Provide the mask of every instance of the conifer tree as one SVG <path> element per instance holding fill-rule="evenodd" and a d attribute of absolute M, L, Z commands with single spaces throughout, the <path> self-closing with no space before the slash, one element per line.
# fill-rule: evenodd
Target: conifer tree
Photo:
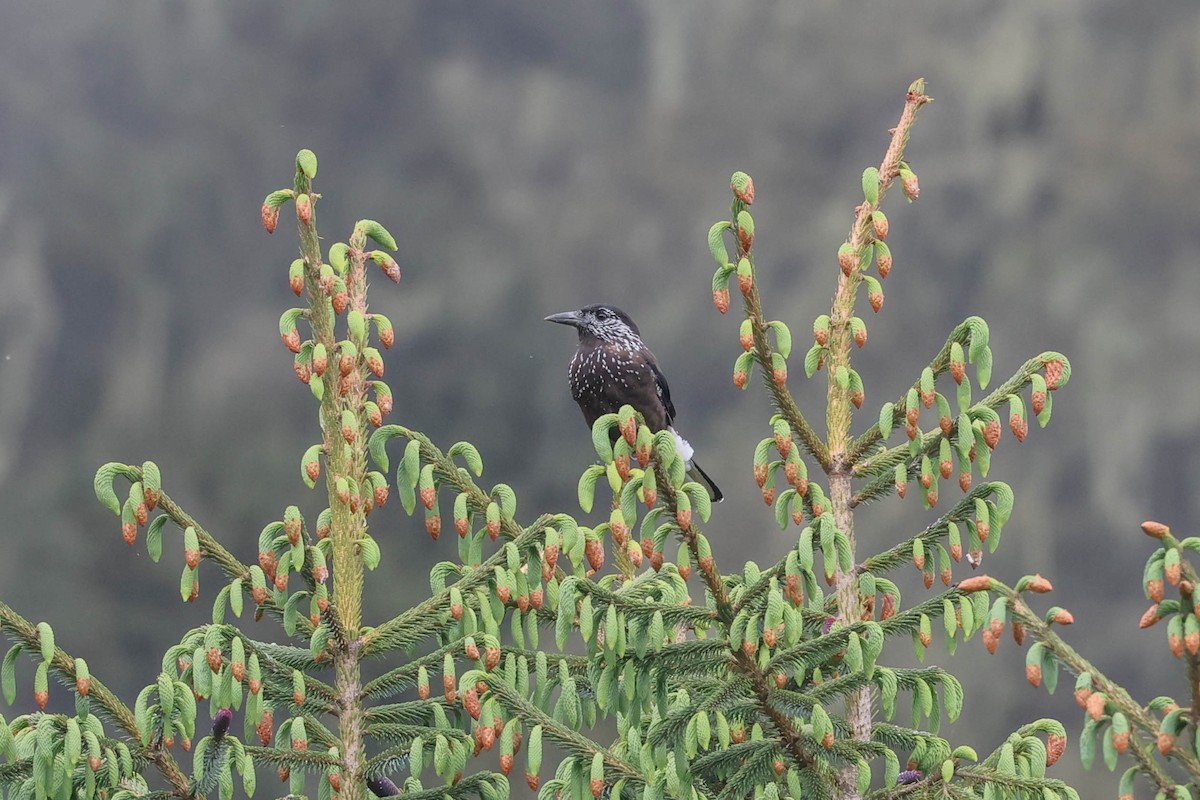
<path fill-rule="evenodd" d="M 292 505 L 258 537 L 258 564 L 244 564 L 168 494 L 156 464 L 105 464 L 95 475 L 96 496 L 120 518 L 123 538 L 160 560 L 166 537 L 182 539 L 181 597 L 199 599 L 201 570 L 214 583 L 212 623 L 182 633 L 132 705 L 113 695 L 83 661 L 55 646 L 52 629 L 0 603 L 2 633 L 14 642 L 0 667 L 4 699 L 16 703 L 20 655 L 33 658 L 33 702 L 44 710 L 54 676 L 74 692 L 75 714 L 30 711 L 0 722 L 0 787 L 12 800 L 231 797 L 237 784 L 253 796 L 260 769 L 276 769 L 289 794 L 356 800 L 369 796 L 506 798 L 513 769 L 542 797 L 758 798 L 1079 797 L 1045 772 L 1065 750 L 1066 729 L 1054 719 L 1031 720 L 984 756 L 938 735 L 941 719 L 955 719 L 964 705 L 961 684 L 943 667 L 890 667 L 880 659 L 888 639 L 909 637 L 922 658 L 939 629 L 950 652 L 977 632 L 991 649 L 1006 626 L 1034 636 L 1028 676 L 1052 689 L 1060 663 L 1088 677 L 1078 685 L 1095 727 L 1108 726 L 1113 753 L 1130 752 L 1164 792 L 1183 797 L 1140 746 L 1157 722 L 1062 643 L 1052 628 L 1072 621 L 1063 608 L 1034 616 L 1025 597 L 1051 588 L 1041 575 L 1020 577 L 1011 587 L 980 573 L 955 581 L 955 564 L 996 550 L 1015 501 L 1008 485 L 987 478 L 1006 412 L 1013 439 L 1025 440 L 1031 414 L 1044 426 L 1071 366 L 1059 352 L 1041 352 L 990 392 L 992 361 L 986 322 L 971 316 L 956 327 L 902 395 L 882 406 L 859 435 L 850 432 L 867 394 L 851 354 L 868 343 L 861 301 L 879 313 L 893 262 L 882 200 L 897 183 L 910 202 L 920 190 L 904 152 L 919 110 L 929 101 L 919 80 L 911 86 L 882 163 L 863 172 L 861 201 L 837 258 L 837 288 L 829 314 L 818 317 L 802 363 L 806 377 L 828 381 L 823 438 L 791 395 L 793 338 L 785 322 L 769 317 L 758 289 L 752 179 L 733 174 L 731 216 L 710 229 L 714 306 L 728 314 L 734 282 L 743 302 L 733 383 L 744 389 L 757 370 L 776 410 L 751 456 L 752 474 L 788 543 L 772 564 L 724 572 L 712 554 L 708 536 L 732 535 L 738 521 L 713 518 L 706 490 L 688 481 L 670 433 L 652 434 L 629 406 L 596 420 L 592 438 L 599 460 L 576 485 L 581 512 L 521 516 L 512 487 L 483 482 L 483 458 L 468 441 L 443 447 L 418 431 L 383 419 L 393 411 L 382 351 L 395 341 L 391 320 L 367 307 L 367 283 L 375 268 L 398 282 L 397 243 L 380 223 L 362 219 L 345 240 L 324 248 L 317 230 L 316 155 L 299 152 L 293 185 L 266 196 L 261 222 L 272 233 L 284 208 L 295 211 L 302 253 L 288 269 L 289 285 L 304 304 L 282 313 L 279 334 L 320 409 L 319 437 L 300 457 L 300 478 L 328 504 L 312 522 Z M 395 495 L 447 557 L 432 569 L 430 597 L 386 620 L 363 620 L 365 577 L 394 538 L 370 527 L 370 513 Z M 1163 532 L 1146 579 L 1155 619 L 1172 615 L 1171 642 L 1196 670 L 1195 575 L 1179 554 L 1193 545 Z M 925 528 L 878 553 L 861 553 L 854 527 L 857 506 L 911 493 L 938 516 Z M 1177 706 L 1167 710 L 1154 742 L 1196 776 L 1196 757 L 1175 739 L 1196 716 Z M 910 564 L 922 572 L 928 594 L 903 603 L 892 573 Z M 1162 575 L 1184 593 L 1181 602 L 1162 599 Z M 377 678 L 362 678 L 367 659 L 386 665 Z"/>

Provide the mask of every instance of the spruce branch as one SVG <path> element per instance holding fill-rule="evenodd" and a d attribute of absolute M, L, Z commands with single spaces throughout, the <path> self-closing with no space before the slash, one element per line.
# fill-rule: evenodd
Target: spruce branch
<path fill-rule="evenodd" d="M 365 658 L 395 647 L 406 647 L 445 625 L 440 618 L 440 611 L 447 608 L 452 588 L 459 589 L 465 596 L 475 588 L 485 586 L 493 579 L 493 567 L 506 563 L 506 555 L 502 549 L 477 568 L 469 571 L 455 583 L 394 618 L 363 634 L 360 641 L 361 657 Z M 543 515 L 527 528 L 522 529 L 514 523 L 508 523 L 514 532 L 513 543 L 520 551 L 545 537 L 545 530 L 554 520 L 553 515 Z"/>
<path fill-rule="evenodd" d="M 104 714 L 121 728 L 129 738 L 129 746 L 135 753 L 152 763 L 165 780 L 173 787 L 172 794 L 182 800 L 189 800 L 193 797 L 190 780 L 170 753 L 156 743 L 148 747 L 141 744 L 139 728 L 134 713 L 96 677 L 91 676 L 88 697 L 97 704 Z M 41 638 L 37 627 L 0 600 L 0 629 L 10 638 L 20 643 L 32 653 L 40 652 Z M 49 666 L 65 684 L 74 686 L 77 680 L 76 659 L 56 645 Z"/>
<path fill-rule="evenodd" d="M 182 531 L 192 528 L 196 533 L 199 542 L 201 557 L 214 562 L 230 580 L 241 579 L 248 587 L 251 573 L 250 567 L 236 558 L 204 527 L 165 492 L 159 489 L 156 506 Z M 102 474 L 114 475 L 120 474 L 132 482 L 143 482 L 145 475 L 143 467 L 112 462 L 101 467 L 97 474 L 97 485 L 99 486 Z M 285 610 L 274 602 L 268 593 L 261 608 L 281 619 Z M 308 618 L 297 619 L 297 629 L 304 636 L 311 636 L 312 626 Z"/>
<path fill-rule="evenodd" d="M 977 317 L 971 317 L 955 327 L 939 352 L 927 365 L 936 380 L 949 369 L 951 353 L 953 344 L 967 345 L 984 320 Z M 860 457 L 884 439 L 878 421 L 853 442 L 847 452 L 847 459 L 856 465 L 856 475 L 866 474 L 866 468 L 859 465 Z M 893 404 L 893 420 L 903 419 L 907 408 L 907 398 L 910 390 L 920 390 L 919 378 L 909 389 L 904 391 Z"/>
<path fill-rule="evenodd" d="M 768 323 L 763 310 L 757 281 L 753 281 L 743 295 L 744 312 L 751 323 L 753 345 L 750 351 L 754 360 L 760 365 L 763 383 L 766 388 L 774 406 L 786 421 L 806 451 L 827 471 L 831 467 L 829 450 L 799 408 L 786 382 L 786 371 L 782 374 L 777 373 L 776 358 L 783 356 L 772 348 L 767 336 Z M 756 273 L 754 266 L 755 256 L 740 240 L 737 245 L 738 258 L 748 261 L 752 273 Z M 743 204 L 738 199 L 734 204 L 734 214 L 735 220 Z"/>
<path fill-rule="evenodd" d="M 613 781 L 623 779 L 634 786 L 645 786 L 648 782 L 647 777 L 637 768 L 608 749 L 601 746 L 559 722 L 510 687 L 499 676 L 485 674 L 480 677 L 487 684 L 489 695 L 493 696 L 506 708 L 530 725 L 541 725 L 545 735 L 569 753 L 590 762 L 598 753 L 604 761 L 606 779 Z"/>
<path fill-rule="evenodd" d="M 878 575 L 884 574 L 911 561 L 915 542 L 919 540 L 926 544 L 933 544 L 948 537 L 950 524 L 966 521 L 975 514 L 975 499 L 985 499 L 998 491 L 1007 490 L 1007 485 L 999 482 L 990 482 L 975 486 L 951 509 L 916 535 L 864 560 L 860 566 L 860 571 L 866 571 Z"/>
<path fill-rule="evenodd" d="M 895 488 L 892 469 L 899 464 L 906 464 L 909 476 L 918 468 L 921 457 L 935 453 L 943 439 L 954 441 L 959 432 L 957 419 L 954 419 L 948 434 L 939 429 L 922 434 L 915 456 L 909 444 L 903 444 L 875 453 L 855 466 L 856 477 L 878 476 L 855 495 L 853 501 L 854 506 L 889 495 Z M 972 404 L 965 413 L 973 421 L 980 417 L 983 409 L 994 411 L 1007 402 L 1010 396 L 1018 393 L 1031 382 L 1034 375 L 1042 372 L 1050 362 L 1066 362 L 1065 357 L 1058 353 L 1048 351 L 1028 360 L 1008 379 L 983 399 Z"/>
<path fill-rule="evenodd" d="M 1053 626 L 1031 610 L 1020 592 L 992 577 L 989 589 L 1005 598 L 1013 619 L 1023 625 L 1027 634 L 1043 645 L 1057 661 L 1075 675 L 1087 674 L 1090 678 L 1092 692 L 1102 693 L 1107 703 L 1125 715 L 1137 736 L 1148 745 L 1157 745 L 1160 726 L 1147 708 L 1136 702 L 1122 686 L 1109 678 L 1090 661 L 1081 655 L 1057 634 Z M 1131 742 L 1128 751 L 1137 761 L 1139 766 L 1162 790 L 1168 790 L 1176 784 L 1163 770 L 1156 760 L 1141 752 L 1142 744 Z M 1180 742 L 1172 742 L 1168 749 L 1169 757 L 1185 769 L 1191 782 L 1200 784 L 1200 761 L 1193 750 Z"/>

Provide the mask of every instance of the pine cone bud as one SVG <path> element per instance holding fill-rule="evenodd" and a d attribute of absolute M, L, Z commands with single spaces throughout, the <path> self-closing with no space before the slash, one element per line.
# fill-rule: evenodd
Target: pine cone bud
<path fill-rule="evenodd" d="M 1060 360 L 1056 359 L 1050 361 L 1045 364 L 1045 379 L 1049 390 L 1053 391 L 1061 387 L 1064 376 L 1064 363 Z"/>
<path fill-rule="evenodd" d="M 1094 692 L 1087 698 L 1086 710 L 1090 718 L 1098 722 L 1102 719 L 1106 705 L 1106 698 L 1104 694 L 1100 692 Z"/>
<path fill-rule="evenodd" d="M 501 658 L 501 649 L 498 647 L 490 646 L 485 648 L 484 661 L 485 668 L 489 673 L 498 666 Z"/>
<path fill-rule="evenodd" d="M 261 745 L 264 747 L 270 746 L 273 738 L 273 712 L 269 710 L 263 712 L 259 722 L 255 729 Z"/>
<path fill-rule="evenodd" d="M 463 704 L 464 708 L 475 721 L 479 719 L 481 705 L 478 694 L 474 688 L 470 688 L 465 693 L 463 697 Z"/>
<path fill-rule="evenodd" d="M 857 258 L 854 249 L 851 244 L 848 241 L 839 247 L 838 254 L 838 260 L 840 269 L 845 276 L 849 277 L 857 264 Z"/>
<path fill-rule="evenodd" d="M 1040 415 L 1044 409 L 1046 404 L 1047 396 L 1046 392 L 1042 391 L 1033 391 L 1031 395 L 1031 406 L 1035 414 Z"/>
<path fill-rule="evenodd" d="M 585 553 L 587 561 L 591 569 L 598 572 L 602 567 L 604 563 L 604 551 L 602 543 L 597 539 L 588 539 L 585 543 Z"/>
<path fill-rule="evenodd" d="M 364 352 L 366 363 L 371 372 L 377 377 L 382 377 L 384 374 L 384 363 L 378 352 L 371 348 L 366 348 Z"/>
<path fill-rule="evenodd" d="M 349 300 L 347 291 L 335 291 L 331 297 L 331 305 L 337 315 L 343 314 L 348 306 Z"/>
<path fill-rule="evenodd" d="M 878 292 L 869 292 L 868 299 L 870 305 L 874 312 L 878 313 L 884 305 L 884 293 L 880 291 Z"/>
<path fill-rule="evenodd" d="M 1027 662 L 1025 669 L 1027 681 L 1034 687 L 1036 688 L 1040 686 L 1042 677 L 1042 672 L 1040 664 L 1028 664 Z"/>
<path fill-rule="evenodd" d="M 401 270 L 398 264 L 393 257 L 386 253 L 377 250 L 372 252 L 372 258 L 378 264 L 385 275 L 394 283 L 398 283 L 401 278 Z"/>
<path fill-rule="evenodd" d="M 1175 741 L 1175 735 L 1167 731 L 1158 731 L 1156 738 L 1156 746 L 1161 755 L 1167 756 L 1174 745 Z"/>
<path fill-rule="evenodd" d="M 891 251 L 882 245 L 876 251 L 876 259 L 878 271 L 881 278 L 886 278 L 893 266 L 893 259 Z"/>
<path fill-rule="evenodd" d="M 747 205 L 752 205 L 755 195 L 754 185 L 752 180 L 748 174 L 740 172 L 735 172 L 731 180 L 731 190 L 736 198 Z"/>
<path fill-rule="evenodd" d="M 261 221 L 264 228 L 269 234 L 273 233 L 277 226 L 279 211 L 279 206 L 272 206 L 268 203 L 264 203 L 261 208 Z"/>
<path fill-rule="evenodd" d="M 643 562 L 644 555 L 642 549 L 636 542 L 630 541 L 627 546 L 627 554 L 630 561 L 635 568 L 640 568 Z"/>
<path fill-rule="evenodd" d="M 1045 578 L 1037 573 L 1027 586 L 1027 590 L 1037 593 L 1047 593 L 1053 590 L 1051 583 Z"/>
<path fill-rule="evenodd" d="M 1020 442 L 1024 441 L 1028 433 L 1028 422 L 1020 414 L 1012 414 L 1010 417 L 1010 428 L 1015 438 Z"/>
<path fill-rule="evenodd" d="M 628 481 L 630 473 L 630 460 L 629 456 L 625 454 L 621 454 L 614 457 L 614 463 L 617 471 L 621 478 L 622 482 Z"/>
<path fill-rule="evenodd" d="M 724 287 L 713 291 L 713 302 L 715 307 L 721 314 L 725 314 L 728 310 L 730 303 L 730 294 L 728 288 Z"/>
<path fill-rule="evenodd" d="M 740 370 L 734 372 L 733 381 L 735 386 L 739 389 L 743 389 L 748 380 L 748 375 L 746 371 Z"/>
<path fill-rule="evenodd" d="M 882 211 L 877 210 L 872 213 L 871 219 L 875 237 L 881 241 L 886 240 L 889 232 L 889 223 L 887 218 Z"/>
<path fill-rule="evenodd" d="M 1148 536 L 1158 539 L 1161 539 L 1170 534 L 1170 528 L 1161 522 L 1151 521 L 1146 521 L 1141 524 L 1142 531 Z"/>
<path fill-rule="evenodd" d="M 296 197 L 295 203 L 298 220 L 304 225 L 310 225 L 312 218 L 312 204 L 309 194 L 301 194 Z"/>
<path fill-rule="evenodd" d="M 984 428 L 983 435 L 985 442 L 990 449 L 994 449 L 999 441 L 1001 433 L 1001 426 L 998 419 L 991 419 L 986 424 Z"/>
<path fill-rule="evenodd" d="M 1046 762 L 1047 766 L 1051 766 L 1059 760 L 1065 751 L 1067 742 L 1066 737 L 1055 734 L 1049 734 L 1047 738 L 1047 751 Z"/>

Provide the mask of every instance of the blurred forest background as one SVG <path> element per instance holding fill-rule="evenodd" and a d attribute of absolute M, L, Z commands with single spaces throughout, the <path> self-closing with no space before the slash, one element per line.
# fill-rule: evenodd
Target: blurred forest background
<path fill-rule="evenodd" d="M 293 153 L 309 146 L 320 156 L 321 230 L 329 243 L 344 238 L 358 217 L 379 218 L 400 240 L 401 285 L 379 284 L 371 303 L 396 323 L 398 345 L 385 356 L 399 420 L 445 445 L 464 437 L 481 447 L 489 479 L 514 485 L 526 521 L 543 510 L 576 512 L 575 480 L 594 454 L 565 382 L 574 333 L 541 321 L 546 314 L 606 300 L 632 313 L 672 382 L 681 426 L 728 497 L 706 528 L 725 570 L 776 560 L 787 546 L 752 482 L 750 458 L 770 414 L 764 391 L 731 386 L 738 322 L 712 310 L 706 229 L 728 213 L 728 175 L 743 168 L 756 179 L 757 251 L 769 314 L 791 324 L 802 355 L 811 319 L 827 310 L 863 167 L 879 162 L 910 80 L 923 75 L 936 102 L 923 111 L 908 153 L 923 186 L 920 202 L 888 201 L 895 266 L 881 315 L 865 314 L 872 338 L 857 360 L 869 397 L 857 430 L 909 384 L 959 320 L 976 313 L 990 322 L 998 381 L 1035 353 L 1054 348 L 1072 358 L 1075 378 L 1055 399 L 1053 423 L 1019 445 L 1006 433 L 989 476 L 1013 484 L 1018 507 L 986 571 L 1009 580 L 1040 570 L 1078 620 L 1068 638 L 1142 698 L 1185 691 L 1160 629 L 1141 632 L 1140 565 L 1151 549 L 1136 524 L 1157 517 L 1188 534 L 1200 528 L 1200 370 L 1200 207 L 1200 7 L 1192 0 L 805 3 L 626 0 L 607 2 L 212 3 L 58 3 L 9 0 L 0 9 L 0 598 L 55 626 L 60 642 L 131 700 L 184 629 L 207 621 L 217 575 L 206 571 L 201 603 L 185 607 L 176 594 L 181 546 L 170 540 L 162 566 L 121 544 L 118 522 L 93 499 L 91 477 L 102 461 L 158 461 L 166 489 L 245 560 L 254 560 L 256 534 L 294 501 L 312 516 L 321 506 L 299 481 L 299 456 L 315 436 L 315 405 L 277 339 L 276 318 L 292 302 L 285 272 L 298 247 L 287 215 L 273 238 L 261 231 L 258 207 L 267 191 L 290 184 Z M 1052 699 L 1023 681 L 1023 651 L 1007 642 L 989 659 L 976 638 L 952 664 L 938 645 L 930 653 L 965 679 L 967 710 L 948 736 L 988 751 L 1019 723 L 1050 713 L 1080 729 L 1068 682 Z M 453 541 L 434 542 L 394 502 L 370 518 L 385 559 L 369 580 L 372 622 L 424 597 L 429 565 L 454 554 Z M 912 497 L 865 508 L 857 526 L 864 554 L 886 546 L 935 518 Z M 1115 785 L 1103 770 L 1084 777 L 1074 754 L 1057 771 L 1094 797 Z M 811 418 L 821 419 L 825 376 L 806 383 L 794 358 L 793 383 Z M 915 569 L 904 586 L 908 601 L 924 595 Z"/>

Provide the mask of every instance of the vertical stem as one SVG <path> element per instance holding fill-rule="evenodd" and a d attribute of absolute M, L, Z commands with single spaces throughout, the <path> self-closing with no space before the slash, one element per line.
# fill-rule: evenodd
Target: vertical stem
<path fill-rule="evenodd" d="M 853 268 L 841 274 L 830 314 L 831 323 L 826 367 L 828 378 L 827 398 L 828 464 L 830 499 L 836 527 L 846 535 L 854 562 L 857 552 L 853 515 L 853 462 L 847 455 L 852 443 L 850 428 L 852 414 L 850 393 L 837 382 L 838 372 L 851 370 L 851 326 L 858 287 L 861 282 L 863 257 L 873 245 L 871 215 L 898 174 L 900 162 L 918 109 L 930 99 L 924 93 L 924 81 L 917 81 L 909 89 L 905 106 L 879 170 L 879 191 L 874 203 L 865 201 L 857 207 L 848 240 L 852 254 Z M 838 619 L 845 626 L 860 620 L 863 610 L 859 597 L 857 575 L 852 567 L 850 572 L 836 571 L 835 588 Z M 867 685 L 846 698 L 847 717 L 854 739 L 868 742 L 872 732 L 871 689 Z M 847 767 L 839 776 L 837 796 L 843 800 L 859 800 L 856 767 Z"/>
<path fill-rule="evenodd" d="M 323 376 L 310 378 L 323 381 L 324 389 L 320 410 L 326 466 L 326 483 L 331 519 L 331 538 L 333 558 L 333 605 L 350 645 L 335 656 L 335 683 L 339 707 L 339 734 L 342 763 L 342 800 L 364 800 L 364 794 L 363 710 L 360 697 L 361 683 L 358 654 L 363 584 L 363 566 L 356 542 L 366 534 L 365 516 L 358 496 L 366 473 L 365 445 L 366 427 L 363 410 L 365 387 L 361 346 L 353 369 L 344 378 L 340 373 L 334 314 L 330 298 L 319 283 L 322 252 L 316 226 L 315 207 L 311 221 L 299 225 L 311 325 L 315 342 L 324 344 L 330 363 Z M 357 230 L 351 240 L 353 264 L 345 279 L 350 305 L 365 312 L 365 285 L 362 248 L 366 237 Z M 356 417 L 355 436 L 349 447 L 342 433 L 342 412 L 349 409 Z M 337 495 L 337 479 L 347 479 L 353 502 L 342 502 Z M 311 183 L 301 171 L 297 171 L 296 192 L 312 193 Z"/>

